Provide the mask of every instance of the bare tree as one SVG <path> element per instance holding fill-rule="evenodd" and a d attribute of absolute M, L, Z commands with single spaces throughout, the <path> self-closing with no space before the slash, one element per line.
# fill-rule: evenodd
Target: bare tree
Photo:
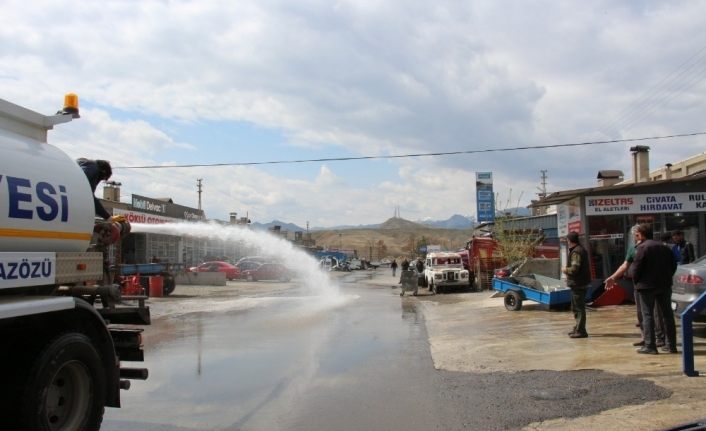
<path fill-rule="evenodd" d="M 516 227 L 512 221 L 516 216 L 511 214 L 511 211 L 506 211 L 510 203 L 512 194 L 512 189 L 510 191 L 506 205 L 503 209 L 498 204 L 495 208 L 499 208 L 502 215 L 496 218 L 494 224 L 494 237 L 498 244 L 499 249 L 504 259 L 508 262 L 512 262 L 530 257 L 534 254 L 534 249 L 537 244 L 542 238 L 542 233 L 532 229 L 520 229 Z M 522 194 L 521 192 L 515 208 L 519 207 Z"/>

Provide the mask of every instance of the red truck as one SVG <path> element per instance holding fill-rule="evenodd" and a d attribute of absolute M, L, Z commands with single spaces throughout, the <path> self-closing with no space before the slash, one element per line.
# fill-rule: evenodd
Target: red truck
<path fill-rule="evenodd" d="M 509 264 L 504 256 L 498 242 L 493 236 L 480 236 L 473 237 L 467 242 L 465 247 L 457 252 L 462 256 L 464 268 L 469 271 L 469 282 L 472 288 L 479 290 L 491 289 L 492 285 L 492 279 L 495 270 Z M 532 257 L 559 258 L 559 248 L 558 241 L 555 243 L 540 234 L 534 242 Z"/>
<path fill-rule="evenodd" d="M 480 237 L 474 237 L 469 240 L 464 248 L 458 251 L 462 258 L 464 268 L 469 271 L 469 280 L 470 286 L 476 290 L 490 289 L 492 281 L 493 273 L 494 269 L 504 266 L 506 262 L 501 253 L 497 240 L 489 236 L 484 236 Z"/>

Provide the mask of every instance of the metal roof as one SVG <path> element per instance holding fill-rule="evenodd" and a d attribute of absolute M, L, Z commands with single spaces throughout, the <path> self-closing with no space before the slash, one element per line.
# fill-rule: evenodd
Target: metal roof
<path fill-rule="evenodd" d="M 694 181 L 702 182 L 706 180 L 706 171 L 700 171 L 687 176 L 655 181 L 650 181 L 635 183 L 623 183 L 607 186 L 601 186 L 577 189 L 561 191 L 552 193 L 538 201 L 532 203 L 527 207 L 542 207 L 562 203 L 570 199 L 580 196 L 602 194 L 614 194 L 617 192 L 624 192 L 627 190 L 633 190 L 637 193 L 651 187 L 683 183 Z"/>

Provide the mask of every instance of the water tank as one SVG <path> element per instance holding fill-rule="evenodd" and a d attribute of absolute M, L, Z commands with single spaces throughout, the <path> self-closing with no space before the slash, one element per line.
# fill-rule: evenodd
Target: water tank
<path fill-rule="evenodd" d="M 6 252 L 49 251 L 86 251 L 90 242 L 95 213 L 92 193 L 87 178 L 76 162 L 57 148 L 33 138 L 30 134 L 15 133 L 12 128 L 4 127 L 4 121 L 9 119 L 0 117 L 0 150 L 0 251 Z"/>

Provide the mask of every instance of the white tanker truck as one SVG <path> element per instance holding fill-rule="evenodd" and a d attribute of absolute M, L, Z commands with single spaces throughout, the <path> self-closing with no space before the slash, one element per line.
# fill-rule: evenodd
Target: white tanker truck
<path fill-rule="evenodd" d="M 137 306 L 124 306 L 118 286 L 100 282 L 104 279 L 105 238 L 117 239 L 115 233 L 129 231 L 129 224 L 110 221 L 96 224 L 92 189 L 78 164 L 57 148 L 47 144 L 47 130 L 78 117 L 78 101 L 75 95 L 68 94 L 64 109 L 55 115 L 46 116 L 0 99 L 0 340 L 0 361 L 3 373 L 0 394 L 0 421 L 2 429 L 68 431 L 100 429 L 105 406 L 120 407 L 120 389 L 129 389 L 131 379 L 147 379 L 147 370 L 143 368 L 124 368 L 121 361 L 143 361 L 141 328 L 126 325 L 150 323 L 149 309 L 140 300 Z M 91 238 L 104 241 L 96 247 Z"/>

